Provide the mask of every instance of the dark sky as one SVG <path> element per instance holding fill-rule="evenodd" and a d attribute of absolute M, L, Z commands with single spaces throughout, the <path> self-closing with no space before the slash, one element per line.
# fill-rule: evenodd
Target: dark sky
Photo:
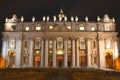
<path fill-rule="evenodd" d="M 51 16 L 59 13 L 60 7 L 63 7 L 64 13 L 68 16 L 76 16 L 76 14 L 79 18 L 79 20 L 83 21 L 85 16 L 88 16 L 90 21 L 96 21 L 96 17 L 98 16 L 102 17 L 105 15 L 103 14 L 108 14 L 111 18 L 114 17 L 115 17 L 117 25 L 117 31 L 120 32 L 119 28 L 120 18 L 120 0 L 0 0 L 0 32 L 2 32 L 4 28 L 4 21 L 6 17 L 12 18 L 10 17 L 14 14 L 17 14 L 18 17 L 24 16 L 25 20 L 26 21 L 30 21 L 33 15 L 34 16 L 38 19 L 36 20 L 43 20 L 41 19 L 45 14 L 45 16 L 49 15 Z M 3 36 L 0 36 L 0 40 L 1 38 Z"/>
<path fill-rule="evenodd" d="M 6 17 L 12 18 L 10 17 L 14 14 L 17 14 L 18 17 L 24 16 L 25 20 L 26 21 L 30 21 L 32 17 L 33 16 L 37 17 L 37 20 L 43 20 L 41 19 L 45 14 L 45 16 L 50 15 L 52 18 L 52 15 L 58 14 L 61 7 L 63 7 L 64 13 L 68 16 L 76 16 L 76 15 L 80 18 L 78 19 L 83 21 L 85 16 L 88 16 L 90 21 L 96 21 L 96 17 L 98 16 L 102 17 L 105 15 L 103 14 L 108 14 L 111 18 L 114 17 L 115 17 L 116 20 L 119 24 L 120 20 L 120 0 L 0 0 L 0 23 L 1 21 L 3 25 L 4 23 L 3 23 Z M 1 25 L 2 28 L 4 26 L 2 25 Z"/>

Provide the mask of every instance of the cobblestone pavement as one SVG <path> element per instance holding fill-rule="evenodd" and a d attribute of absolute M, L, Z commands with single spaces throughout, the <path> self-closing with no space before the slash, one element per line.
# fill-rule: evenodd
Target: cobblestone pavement
<path fill-rule="evenodd" d="M 0 69 L 0 80 L 120 80 L 120 72 L 118 71 L 108 70 L 110 71 L 106 70 L 92 69 L 87 69 L 71 68 L 7 68 L 3 69 Z"/>

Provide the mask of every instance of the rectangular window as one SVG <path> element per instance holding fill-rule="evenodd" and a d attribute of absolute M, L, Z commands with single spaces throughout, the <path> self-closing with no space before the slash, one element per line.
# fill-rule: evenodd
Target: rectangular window
<path fill-rule="evenodd" d="M 29 31 L 29 27 L 26 27 L 25 30 L 28 31 Z"/>
<path fill-rule="evenodd" d="M 91 31 L 95 31 L 95 27 L 91 27 Z"/>
<path fill-rule="evenodd" d="M 40 50 L 35 50 L 35 54 L 40 54 Z"/>
<path fill-rule="evenodd" d="M 67 28 L 71 30 L 71 26 L 67 26 Z"/>
<path fill-rule="evenodd" d="M 10 38 L 8 42 L 8 47 L 11 48 L 15 48 L 16 42 L 15 44 L 15 39 L 14 38 Z"/>
<path fill-rule="evenodd" d="M 79 24 L 79 30 L 82 30 L 80 31 L 85 30 L 85 26 L 87 25 L 84 24 Z"/>
<path fill-rule="evenodd" d="M 84 27 L 79 27 L 79 30 L 85 30 Z"/>
<path fill-rule="evenodd" d="M 85 49 L 85 41 L 86 40 L 82 39 L 80 41 L 80 49 Z"/>
<path fill-rule="evenodd" d="M 41 28 L 42 27 L 38 26 L 37 25 L 36 30 L 41 30 Z"/>
<path fill-rule="evenodd" d="M 54 26 L 49 26 L 49 29 L 52 29 L 53 27 Z"/>
<path fill-rule="evenodd" d="M 40 38 L 36 38 L 35 41 L 35 47 L 36 49 L 40 49 Z"/>
<path fill-rule="evenodd" d="M 104 25 L 105 31 L 110 31 L 110 24 L 106 24 Z"/>
<path fill-rule="evenodd" d="M 63 49 L 63 42 L 62 38 L 59 38 L 57 41 L 57 49 Z"/>

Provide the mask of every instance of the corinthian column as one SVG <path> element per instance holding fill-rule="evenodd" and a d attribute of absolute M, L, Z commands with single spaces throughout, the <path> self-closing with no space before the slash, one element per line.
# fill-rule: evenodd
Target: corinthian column
<path fill-rule="evenodd" d="M 45 43 L 45 67 L 48 67 L 48 40 L 46 38 Z"/>
<path fill-rule="evenodd" d="M 52 67 L 56 67 L 56 40 L 53 40 L 53 63 Z"/>
<path fill-rule="evenodd" d="M 64 43 L 64 67 L 67 67 L 68 66 L 67 61 L 67 40 L 65 38 Z"/>
<path fill-rule="evenodd" d="M 77 67 L 80 67 L 80 63 L 79 52 L 79 39 L 77 39 L 76 42 L 76 59 Z"/>
<path fill-rule="evenodd" d="M 15 52 L 17 52 L 16 57 L 16 62 L 15 65 L 16 63 L 15 67 L 17 68 L 20 68 L 20 64 L 21 60 L 20 55 L 21 57 L 21 47 L 22 49 L 21 44 L 21 39 L 17 39 L 16 41 L 16 45 L 19 45 L 17 46 L 16 47 L 17 51 Z"/>
<path fill-rule="evenodd" d="M 72 67 L 75 67 L 75 39 L 72 39 Z"/>
<path fill-rule="evenodd" d="M 43 59 L 44 55 L 43 57 L 44 49 L 44 40 L 42 40 L 41 43 L 41 59 L 40 64 L 41 62 L 41 67 L 43 67 L 43 62 L 45 61 Z"/>
<path fill-rule="evenodd" d="M 90 67 L 91 65 L 91 42 L 89 38 L 87 40 L 87 67 Z"/>
<path fill-rule="evenodd" d="M 104 49 L 105 51 L 104 47 L 105 49 L 105 43 L 104 39 L 99 39 L 99 46 L 98 44 L 99 48 L 99 52 L 98 59 L 98 65 L 99 63 L 98 68 L 103 69 L 106 67 L 105 62 L 105 56 Z"/>
<path fill-rule="evenodd" d="M 30 53 L 29 63 L 29 67 L 33 67 L 33 40 L 32 38 L 29 42 L 30 46 L 29 47 L 29 52 L 30 50 L 29 54 Z"/>

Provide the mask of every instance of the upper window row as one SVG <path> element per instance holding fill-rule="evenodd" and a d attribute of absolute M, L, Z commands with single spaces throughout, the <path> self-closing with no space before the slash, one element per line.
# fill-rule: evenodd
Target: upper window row
<path fill-rule="evenodd" d="M 84 31 L 85 30 L 92 31 L 96 31 L 97 30 L 96 26 L 93 26 L 87 27 L 84 25 L 80 25 L 76 27 L 76 30 Z M 110 31 L 112 29 L 112 25 L 106 24 L 104 26 L 104 31 Z M 36 32 L 37 31 L 42 30 L 42 27 L 38 25 L 35 27 Z M 30 27 L 26 26 L 25 29 L 27 31 L 31 30 L 30 29 Z M 72 28 L 72 26 L 67 26 L 67 28 L 71 30 Z M 49 26 L 48 29 L 53 29 L 53 26 Z"/>

